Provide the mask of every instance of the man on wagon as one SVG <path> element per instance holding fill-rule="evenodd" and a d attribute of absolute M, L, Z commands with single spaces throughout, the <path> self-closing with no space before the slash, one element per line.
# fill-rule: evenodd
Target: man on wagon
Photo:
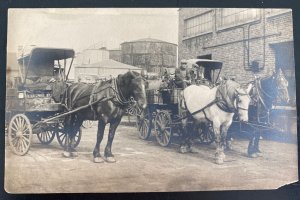
<path fill-rule="evenodd" d="M 191 75 L 188 69 L 187 68 L 187 60 L 181 60 L 181 64 L 179 68 L 176 69 L 175 74 L 175 83 L 178 88 L 184 88 L 188 87 L 186 86 L 191 84 Z"/>

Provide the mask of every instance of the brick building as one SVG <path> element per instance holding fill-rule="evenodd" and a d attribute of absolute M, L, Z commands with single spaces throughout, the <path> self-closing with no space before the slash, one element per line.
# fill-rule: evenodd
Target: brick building
<path fill-rule="evenodd" d="M 292 11 L 289 9 L 264 9 L 220 8 L 183 8 L 179 10 L 179 29 L 178 52 L 178 59 L 201 58 L 205 58 L 219 60 L 223 62 L 222 76 L 234 78 L 242 84 L 254 79 L 254 75 L 259 76 L 264 76 L 279 68 L 282 68 L 289 82 L 291 94 L 295 99 L 295 66 L 294 61 Z"/>

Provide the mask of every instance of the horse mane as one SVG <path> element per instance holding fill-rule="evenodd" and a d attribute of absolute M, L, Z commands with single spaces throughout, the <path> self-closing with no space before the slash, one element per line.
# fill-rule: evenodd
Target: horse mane
<path fill-rule="evenodd" d="M 233 111 L 235 109 L 234 104 L 236 89 L 240 87 L 240 84 L 234 81 L 230 80 L 226 80 L 222 82 L 221 83 L 218 87 L 216 95 L 217 98 L 221 100 L 223 103 L 222 107 L 226 107 L 224 108 L 229 111 Z"/>
<path fill-rule="evenodd" d="M 284 75 L 281 69 L 279 69 L 275 71 L 277 72 L 273 72 L 273 74 L 265 77 L 259 78 L 255 80 L 255 85 L 257 96 L 257 101 L 260 101 L 266 109 L 270 109 L 272 106 L 273 102 L 276 98 L 278 94 L 278 88 L 277 81 L 276 79 L 282 75 L 284 76 Z"/>

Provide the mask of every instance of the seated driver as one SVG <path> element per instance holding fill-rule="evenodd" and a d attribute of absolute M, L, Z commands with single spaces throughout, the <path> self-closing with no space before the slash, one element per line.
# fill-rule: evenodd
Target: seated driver
<path fill-rule="evenodd" d="M 181 60 L 181 64 L 180 67 L 175 70 L 175 79 L 174 81 L 177 87 L 180 88 L 184 88 L 188 87 L 186 86 L 191 84 L 191 75 L 187 68 L 187 61 L 185 60 Z"/>

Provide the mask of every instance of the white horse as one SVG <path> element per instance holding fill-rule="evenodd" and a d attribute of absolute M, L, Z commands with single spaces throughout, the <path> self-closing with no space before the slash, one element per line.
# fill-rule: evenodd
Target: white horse
<path fill-rule="evenodd" d="M 243 89 L 238 83 L 231 80 L 228 80 L 221 83 L 220 85 L 213 88 L 203 85 L 198 86 L 196 85 L 192 85 L 184 89 L 183 93 L 186 106 L 187 109 L 197 123 L 211 123 L 215 134 L 216 150 L 215 158 L 217 164 L 222 164 L 225 158 L 224 149 L 225 144 L 226 146 L 226 135 L 229 128 L 232 122 L 233 117 L 235 113 L 238 115 L 240 121 L 248 121 L 248 109 L 250 101 L 249 92 L 252 87 L 249 85 L 247 89 Z"/>

